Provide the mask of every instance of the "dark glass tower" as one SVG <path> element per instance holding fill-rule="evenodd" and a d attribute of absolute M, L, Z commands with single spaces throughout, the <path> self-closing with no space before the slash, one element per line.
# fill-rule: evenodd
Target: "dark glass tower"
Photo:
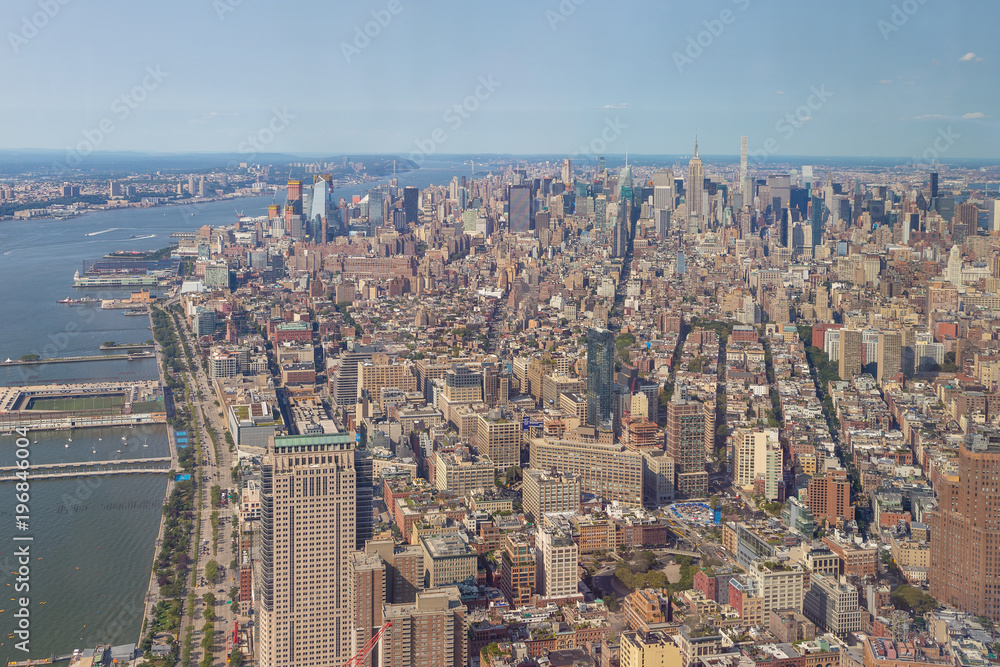
<path fill-rule="evenodd" d="M 417 224 L 418 220 L 418 208 L 419 192 L 418 188 L 411 186 L 406 186 L 403 192 L 403 209 L 405 213 L 405 220 L 407 224 Z"/>
<path fill-rule="evenodd" d="M 820 245 L 823 227 L 824 207 L 824 201 L 819 197 L 814 195 L 812 198 L 811 223 L 812 229 L 812 247 Z"/>
<path fill-rule="evenodd" d="M 356 477 L 356 549 L 363 550 L 366 541 L 372 539 L 373 533 L 373 517 L 372 513 L 373 495 L 373 462 L 372 453 L 365 449 L 359 449 L 355 451 L 354 466 Z"/>
<path fill-rule="evenodd" d="M 615 338 L 613 332 L 605 329 L 589 329 L 588 334 L 587 369 L 587 424 L 611 430 L 612 422 L 612 389 L 614 382 L 614 368 Z"/>

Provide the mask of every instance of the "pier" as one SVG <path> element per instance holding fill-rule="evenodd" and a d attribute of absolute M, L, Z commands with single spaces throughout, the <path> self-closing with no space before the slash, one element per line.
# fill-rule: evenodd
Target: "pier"
<path fill-rule="evenodd" d="M 141 349 L 148 349 L 150 350 L 155 349 L 155 345 L 151 344 L 140 344 L 120 344 L 112 346 L 101 345 L 99 349 L 103 351 L 108 350 L 118 350 Z M 144 312 L 143 315 L 148 314 Z"/>
<path fill-rule="evenodd" d="M 60 430 L 101 426 L 115 427 L 165 423 L 166 417 L 162 402 L 163 396 L 159 381 L 112 381 L 108 382 L 66 383 L 13 387 L 0 387 L 0 432 L 23 428 L 35 430 Z"/>
<path fill-rule="evenodd" d="M 152 457 L 139 459 L 127 459 L 104 461 L 87 461 L 67 463 L 33 465 L 30 469 L 29 475 L 31 479 L 47 479 L 104 475 L 127 474 L 158 473 L 167 472 L 172 457 Z M 15 466 L 0 467 L 0 482 L 17 480 L 16 473 L 20 469 Z M 156 467 L 149 465 L 153 463 L 168 464 Z"/>
<path fill-rule="evenodd" d="M 153 358 L 152 353 L 144 353 L 130 354 L 126 353 L 124 354 L 116 354 L 83 356 L 65 357 L 47 358 L 35 360 L 12 360 L 2 362 L 2 366 L 28 365 L 83 362 L 117 360 L 132 360 Z M 104 348 L 103 345 L 101 349 L 128 349 L 123 347 L 109 348 Z"/>

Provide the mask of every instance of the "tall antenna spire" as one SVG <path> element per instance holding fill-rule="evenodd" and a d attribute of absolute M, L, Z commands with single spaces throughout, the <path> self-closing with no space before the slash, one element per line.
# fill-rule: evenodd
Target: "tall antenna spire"
<path fill-rule="evenodd" d="M 695 158 L 699 157 L 698 149 L 698 145 L 697 132 L 696 135 L 694 151 L 694 156 Z"/>

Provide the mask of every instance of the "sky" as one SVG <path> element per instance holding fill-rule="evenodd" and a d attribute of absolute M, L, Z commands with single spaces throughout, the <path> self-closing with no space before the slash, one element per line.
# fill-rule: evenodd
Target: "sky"
<path fill-rule="evenodd" d="M 172 0 L 168 3 L 115 0 L 6 0 L 0 5 L 1 149 L 51 149 L 82 154 L 92 150 L 325 154 L 390 153 L 414 157 L 445 153 L 565 154 L 584 159 L 591 154 L 690 154 L 697 134 L 703 155 L 738 155 L 741 135 L 748 135 L 750 152 L 759 156 L 840 156 L 1000 158 L 1000 41 L 996 37 L 1000 6 L 995 0 L 840 0 L 834 3 L 793 0 L 614 1 L 602 0 L 508 0 L 504 2 L 417 0 Z"/>

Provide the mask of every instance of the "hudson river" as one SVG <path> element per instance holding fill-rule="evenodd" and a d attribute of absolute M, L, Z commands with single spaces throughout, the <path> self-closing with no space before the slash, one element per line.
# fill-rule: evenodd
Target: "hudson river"
<path fill-rule="evenodd" d="M 120 644 L 138 641 L 166 481 L 166 475 L 137 474 L 31 481 L 29 531 L 14 530 L 15 487 L 10 483 L 0 483 L 0 588 L 8 592 L 0 597 L 0 663 L 69 653 L 104 642 Z M 48 357 L 97 355 L 103 341 L 142 342 L 152 338 L 148 317 L 126 317 L 121 310 L 102 311 L 99 306 L 58 304 L 58 299 L 88 295 L 98 298 L 127 295 L 128 290 L 104 291 L 73 289 L 72 276 L 87 261 L 117 249 L 153 250 L 168 245 L 171 232 L 196 231 L 201 225 L 233 225 L 237 208 L 246 215 L 264 215 L 270 196 L 194 205 L 98 212 L 68 220 L 0 221 L 0 281 L 4 316 L 0 317 L 0 360 L 33 353 Z M 169 456 L 164 426 L 29 433 L 32 464 Z M 156 363 L 149 359 L 137 361 L 108 361 L 0 367 L 0 384 L 37 384 L 50 381 L 99 379 L 157 379 Z M 13 535 L 32 535 L 30 574 L 30 654 L 14 650 L 17 602 L 16 583 Z M 14 436 L 0 436 L 0 466 L 14 463 Z M 154 234 L 155 238 L 131 239 Z"/>

